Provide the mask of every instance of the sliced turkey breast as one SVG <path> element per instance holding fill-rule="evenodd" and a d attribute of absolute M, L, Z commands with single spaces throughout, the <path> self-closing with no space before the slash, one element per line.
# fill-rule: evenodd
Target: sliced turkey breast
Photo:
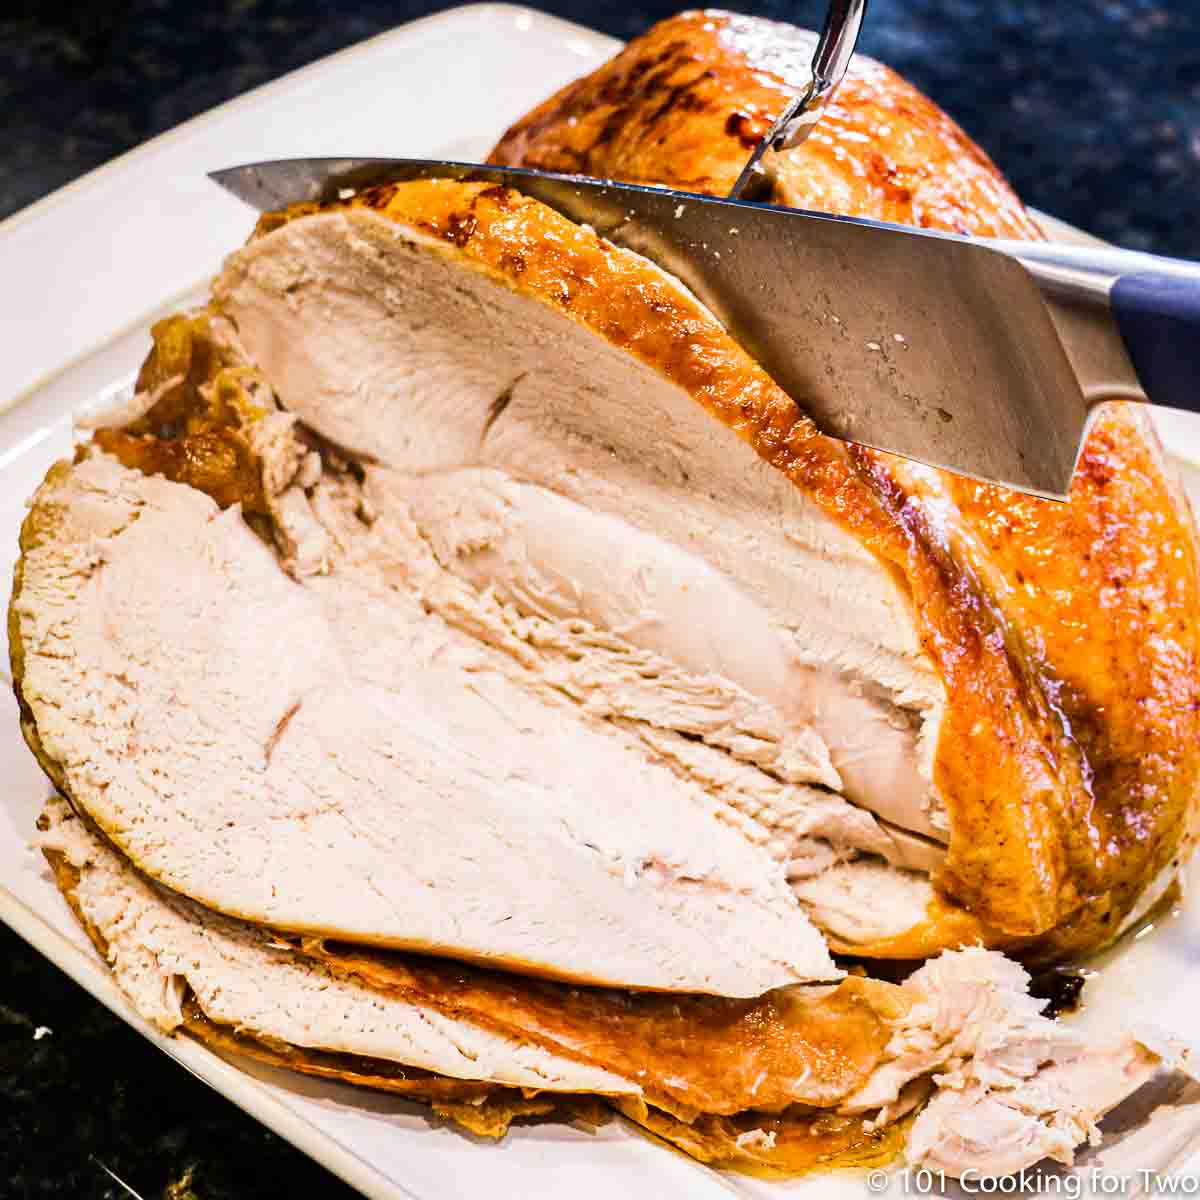
<path fill-rule="evenodd" d="M 66 896 L 137 1010 L 167 1032 L 184 1030 L 226 1049 L 432 1101 L 476 1129 L 502 1133 L 503 1116 L 523 1111 L 513 1087 L 530 1097 L 589 1092 L 617 1101 L 622 1111 L 702 1159 L 779 1167 L 887 1159 L 901 1144 L 894 1122 L 933 1095 L 913 1126 L 909 1157 L 955 1174 L 970 1169 L 993 1175 L 1028 1165 L 1048 1154 L 1069 1163 L 1075 1146 L 1095 1135 L 1095 1120 L 1159 1069 L 1160 1057 L 1127 1037 L 1101 1047 L 1040 1016 L 1021 967 L 983 950 L 944 954 L 900 986 L 852 977 L 833 987 L 788 987 L 754 1000 L 643 995 L 570 987 L 438 961 L 315 942 L 291 942 L 253 925 L 213 913 L 144 879 L 59 799 L 47 805 L 39 838 Z"/>
<path fill-rule="evenodd" d="M 162 395 L 144 416 L 164 436 L 104 428 L 96 441 L 142 469 L 136 473 L 95 456 L 52 478 L 34 506 L 14 614 L 27 731 L 76 799 L 143 869 L 206 904 L 281 927 L 499 960 L 559 976 L 634 986 L 752 995 L 785 982 L 837 977 L 819 936 L 794 901 L 832 868 L 853 873 L 866 855 L 899 879 L 846 925 L 878 938 L 924 924 L 933 896 L 924 872 L 940 858 L 918 744 L 941 699 L 891 611 L 907 603 L 897 582 L 669 377 L 505 283 L 435 236 L 357 208 L 290 223 L 250 245 L 217 284 L 222 316 L 204 319 L 181 370 L 154 364 L 143 383 Z M 525 223 L 524 238 L 567 236 L 608 265 L 615 286 L 654 288 L 729 360 L 724 390 L 766 383 L 691 298 L 650 265 L 516 196 L 481 198 Z M 208 418 L 236 411 L 243 430 L 212 423 L 179 445 L 181 379 L 204 394 Z M 273 521 L 290 578 L 234 511 L 217 521 L 205 491 L 224 504 L 241 489 L 242 513 Z M 371 382 L 407 380 L 409 416 L 392 428 L 377 417 Z M 474 202 L 480 188 L 432 184 L 411 191 L 416 203 Z M 675 428 L 674 445 L 646 444 L 639 430 L 654 422 Z M 897 797 L 884 815 L 852 802 L 866 794 Z M 268 412 L 271 387 L 296 392 L 286 413 Z M 246 488 L 240 465 L 258 461 L 261 475 Z M 165 359 L 181 325 L 160 330 Z M 188 486 L 165 485 L 144 473 L 159 470 Z M 866 609 L 852 609 L 844 589 L 852 583 Z M 188 701 L 156 725 L 149 713 Z M 550 346 L 556 369 L 536 368 Z"/>
<path fill-rule="evenodd" d="M 215 304 L 232 319 L 251 358 L 302 422 L 351 454 L 385 470 L 388 495 L 405 503 L 444 567 L 533 617 L 593 624 L 686 674 L 734 684 L 752 697 L 778 748 L 750 755 L 789 782 L 816 781 L 866 801 L 899 826 L 932 835 L 946 828 L 922 766 L 921 748 L 936 722 L 943 692 L 913 636 L 904 588 L 844 530 L 696 402 L 710 386 L 730 393 L 765 383 L 677 284 L 635 256 L 605 248 L 592 236 L 521 198 L 475 187 L 463 192 L 436 185 L 403 189 L 391 225 L 356 207 L 286 225 L 232 257 L 214 290 Z M 460 271 L 475 254 L 445 256 L 440 233 L 461 241 L 462 229 L 422 230 L 424 218 L 451 220 L 457 197 L 490 216 L 483 270 Z M 673 356 L 702 355 L 705 340 L 728 359 L 724 381 L 702 363 L 672 362 Z M 626 293 L 652 288 L 663 328 L 637 327 L 649 317 Z M 718 738 L 667 715 L 663 724 Z M 396 402 L 408 415 L 399 423 L 385 415 Z M 369 199 L 386 212 L 387 192 Z"/>
<path fill-rule="evenodd" d="M 163 1027 L 286 1066 L 420 1097 L 485 1133 L 579 1095 L 597 1095 L 701 1160 L 788 1169 L 887 1159 L 915 1109 L 909 1157 L 948 1172 L 1007 1172 L 1094 1139 L 1096 1120 L 1162 1064 L 1132 1037 L 1094 1043 L 1040 1015 L 1023 969 L 983 945 L 1049 960 L 1106 943 L 1185 856 L 1200 770 L 1194 527 L 1143 424 L 1116 411 L 1098 421 L 1068 505 L 1034 501 L 825 439 L 675 279 L 506 187 L 427 180 L 271 215 L 224 267 L 205 309 L 159 323 L 133 399 L 95 423 L 92 443 L 52 470 L 30 505 L 8 618 L 24 736 L 65 799 L 47 810 L 42 841 L 64 892 L 138 1009 Z M 510 146 L 571 141 L 584 169 L 612 142 L 670 158 L 757 81 L 778 99 L 789 91 L 788 56 L 759 54 L 770 27 L 691 14 L 557 99 Z M 850 99 L 850 124 L 893 110 L 902 141 L 971 159 L 956 185 L 891 198 L 938 223 L 996 209 L 997 228 L 1018 232 L 1024 211 L 957 129 L 882 72 Z M 934 957 L 902 986 L 842 974 L 826 946 L 867 956 Z M 663 84 L 693 115 L 644 143 L 650 93 Z M 825 183 L 861 172 L 849 133 L 822 160 Z M 581 106 L 616 103 L 605 119 L 569 136 Z M 708 145 L 713 180 L 729 154 Z M 786 196 L 809 178 L 797 159 Z"/>
<path fill-rule="evenodd" d="M 1042 935 L 1025 953 L 1050 958 L 1110 939 L 1145 887 L 1177 857 L 1200 775 L 1195 660 L 1196 553 L 1192 517 L 1163 472 L 1153 438 L 1134 416 L 1114 413 L 1095 432 L 1070 506 L 1029 500 L 816 438 L 810 424 L 662 272 L 508 192 L 419 183 L 371 193 L 330 214 L 297 215 L 232 259 L 214 294 L 286 405 L 322 434 L 371 457 L 376 476 L 399 488 L 443 569 L 493 593 L 522 619 L 582 619 L 652 654 L 658 680 L 667 666 L 730 681 L 768 710 L 786 751 L 819 742 L 833 770 L 807 776 L 878 817 L 891 852 L 842 854 L 823 871 L 803 871 L 797 893 L 840 948 L 911 956 L 980 936 L 999 946 Z M 448 260 L 476 267 L 454 296 L 476 295 L 437 340 L 404 339 L 441 283 L 397 291 L 388 279 L 418 277 L 402 242 L 432 250 L 431 234 Z M 358 374 L 344 364 L 368 361 L 392 335 L 412 412 L 425 414 L 428 380 L 449 370 L 456 401 L 411 442 L 390 433 L 381 411 L 393 377 Z M 716 731 L 613 707 L 591 686 L 586 702 L 727 751 L 789 784 L 805 778 Z M 509 332 L 501 346 L 464 376 L 458 367 L 498 324 Z M 487 308 L 485 280 L 502 285 L 499 312 Z M 326 321 L 342 330 L 335 342 L 306 334 Z M 344 424 L 357 411 L 372 413 L 369 429 Z M 759 820 L 776 824 L 772 806 L 761 806 Z"/>
<path fill-rule="evenodd" d="M 116 980 L 141 1015 L 168 1033 L 185 1025 L 186 1001 L 192 998 L 208 1020 L 264 1040 L 392 1061 L 459 1079 L 484 1080 L 537 1090 L 639 1093 L 636 1085 L 605 1071 L 557 1057 L 540 1046 L 454 1020 L 429 1007 L 375 994 L 340 980 L 264 930 L 217 915 L 145 881 L 74 816 L 65 802 L 55 801 L 45 810 L 41 845 L 64 858 L 76 872 L 69 895 L 85 922 L 101 938 Z"/>

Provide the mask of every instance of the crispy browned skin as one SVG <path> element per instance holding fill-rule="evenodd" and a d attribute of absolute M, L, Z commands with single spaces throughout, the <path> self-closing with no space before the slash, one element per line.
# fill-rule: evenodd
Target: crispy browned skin
<path fill-rule="evenodd" d="M 614 1099 L 613 1106 L 657 1136 L 702 1162 L 717 1166 L 773 1176 L 796 1176 L 819 1168 L 876 1166 L 891 1162 L 904 1147 L 906 1122 L 894 1122 L 881 1129 L 873 1129 L 863 1117 L 789 1113 L 778 1116 L 750 1112 L 731 1117 L 705 1115 L 688 1124 L 664 1112 L 628 1101 Z M 774 1138 L 771 1142 L 738 1140 L 757 1131 Z"/>
<path fill-rule="evenodd" d="M 863 1087 L 880 1059 L 890 1033 L 880 1015 L 900 1014 L 892 986 L 851 976 L 834 989 L 784 988 L 753 1000 L 629 993 L 610 989 L 578 988 L 440 960 L 312 942 L 306 948 L 336 974 L 540 1045 L 640 1082 L 650 1103 L 690 1120 L 699 1114 L 732 1115 L 749 1109 L 777 1113 L 798 1102 L 817 1108 L 835 1106 Z"/>
<path fill-rule="evenodd" d="M 659 23 L 598 70 L 565 87 L 516 123 L 494 148 L 489 161 L 725 195 L 778 112 L 807 83 L 813 47 L 812 37 L 784 24 L 711 10 L 688 12 Z M 859 55 L 808 141 L 775 162 L 775 203 L 989 236 L 1040 237 L 1038 228 L 985 153 L 940 108 L 887 67 Z"/>
<path fill-rule="evenodd" d="M 1073 893 L 1088 900 L 1060 936 L 1068 949 L 1102 943 L 1130 909 L 1142 884 L 1177 855 L 1191 853 L 1187 823 L 1194 821 L 1200 757 L 1200 676 L 1197 659 L 1198 584 L 1195 532 L 1187 501 L 1175 496 L 1163 473 L 1157 441 L 1133 409 L 1112 409 L 1090 435 L 1066 505 L 1058 505 L 956 477 L 946 477 L 965 522 L 1009 587 L 1005 608 L 1009 624 L 1041 642 L 1040 652 L 1025 647 L 1041 673 L 1039 683 L 1079 767 L 1057 799 L 1058 828 L 1062 829 L 1068 904 Z M 969 793 L 974 764 L 965 744 L 966 710 L 957 715 L 958 754 L 945 745 L 939 755 L 939 782 L 955 793 Z M 973 854 L 960 854 L 958 872 L 982 872 L 987 843 Z M 963 828 L 964 839 L 986 837 L 987 806 L 975 807 L 975 828 Z"/>
<path fill-rule="evenodd" d="M 1196 547 L 1191 515 L 1164 475 L 1156 439 L 1133 408 L 1113 408 L 1103 414 L 1085 448 L 1068 504 L 1061 505 L 942 476 L 959 510 L 949 542 L 935 533 L 896 459 L 857 450 L 846 459 L 795 426 L 783 436 L 752 434 L 760 453 L 781 467 L 886 560 L 902 568 L 914 595 L 924 644 L 946 683 L 951 704 L 938 747 L 936 780 L 951 810 L 954 830 L 941 887 L 946 898 L 989 927 L 987 940 L 1044 960 L 1084 952 L 1106 941 L 1145 884 L 1181 851 L 1200 780 Z M 492 160 L 726 193 L 761 130 L 804 81 L 809 47 L 772 23 L 711 12 L 685 14 L 661 23 L 591 75 L 567 87 L 514 126 L 493 151 Z M 944 113 L 886 68 L 858 60 L 814 136 L 778 164 L 777 202 L 976 234 L 1036 238 L 1042 234 L 989 160 Z M 968 934 L 947 908 L 919 938 L 860 950 L 895 956 L 928 952 L 928 942 Z"/>
<path fill-rule="evenodd" d="M 583 1117 L 598 1125 L 606 1112 L 597 1098 L 553 1093 L 525 1094 L 519 1089 L 484 1082 L 456 1079 L 378 1059 L 309 1049 L 289 1044 L 270 1044 L 209 1020 L 191 999 L 185 1005 L 185 1031 L 212 1049 L 313 1076 L 398 1095 L 408 1100 L 428 1104 L 436 1114 L 457 1123 L 478 1136 L 501 1138 L 517 1118 L 550 1117 L 561 1120 Z"/>

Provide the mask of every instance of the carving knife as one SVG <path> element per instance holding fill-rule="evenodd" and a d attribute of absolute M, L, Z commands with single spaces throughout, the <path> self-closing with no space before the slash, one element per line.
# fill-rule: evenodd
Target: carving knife
<path fill-rule="evenodd" d="M 825 433 L 1019 490 L 1059 499 L 1066 494 L 1091 413 L 1101 401 L 1126 398 L 1200 412 L 1200 264 L 1099 247 L 985 240 L 657 188 L 480 164 L 408 159 L 307 158 L 249 164 L 211 173 L 216 182 L 260 211 L 335 199 L 347 189 L 429 177 L 484 180 L 521 191 L 615 242 L 647 256 L 686 284 Z"/>

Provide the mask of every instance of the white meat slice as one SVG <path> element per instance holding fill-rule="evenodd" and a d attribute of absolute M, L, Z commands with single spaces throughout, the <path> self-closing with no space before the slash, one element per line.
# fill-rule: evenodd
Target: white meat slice
<path fill-rule="evenodd" d="M 351 210 L 294 220 L 231 256 L 213 291 L 216 302 L 236 322 L 242 343 L 290 410 L 316 431 L 392 475 L 390 488 L 408 493 L 414 520 L 448 569 L 477 584 L 486 581 L 525 612 L 584 618 L 694 675 L 719 675 L 769 709 L 786 753 L 820 740 L 847 797 L 901 827 L 945 841 L 946 817 L 930 780 L 932 752 L 945 695 L 917 641 L 908 597 L 896 577 L 789 481 L 687 394 L 622 349 L 479 270 L 464 269 L 442 242 L 370 212 Z"/>
<path fill-rule="evenodd" d="M 540 1090 L 638 1095 L 638 1086 L 607 1071 L 557 1055 L 539 1046 L 340 979 L 265 931 L 211 912 L 140 878 L 119 855 L 93 835 L 60 799 L 46 806 L 47 830 L 39 837 L 40 846 L 61 853 L 80 873 L 73 897 L 85 919 L 104 939 L 113 976 L 140 1015 L 165 1032 L 175 1032 L 184 1022 L 184 1002 L 190 992 L 208 1019 L 255 1037 L 302 1047 L 380 1059 L 466 1080 L 483 1080 Z"/>
<path fill-rule="evenodd" d="M 421 559 L 400 518 L 382 519 L 339 570 L 294 582 L 233 508 L 223 513 L 203 493 L 93 457 L 46 482 L 36 502 L 59 526 L 24 558 L 24 584 L 15 605 L 25 649 L 23 689 L 46 753 L 61 766 L 70 792 L 144 871 L 216 910 L 285 928 L 506 964 L 559 977 L 635 987 L 752 996 L 785 983 L 838 978 L 824 943 L 789 890 L 783 867 L 744 836 L 728 806 L 648 754 L 639 736 L 581 708 L 506 654 L 453 627 L 403 584 Z"/>

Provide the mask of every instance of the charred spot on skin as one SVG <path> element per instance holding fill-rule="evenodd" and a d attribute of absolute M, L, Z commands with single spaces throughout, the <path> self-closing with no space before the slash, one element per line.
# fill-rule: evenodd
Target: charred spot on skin
<path fill-rule="evenodd" d="M 349 198 L 345 203 L 351 207 L 364 207 L 376 210 L 384 210 L 389 207 L 397 192 L 397 184 L 387 184 L 374 187 Z"/>
<path fill-rule="evenodd" d="M 487 187 L 480 192 L 478 198 L 490 200 L 501 208 L 507 210 L 513 207 L 515 194 L 511 188 L 506 185 L 498 184 Z"/>
<path fill-rule="evenodd" d="M 612 141 L 625 124 L 627 119 L 626 110 L 618 108 L 610 118 L 603 125 L 594 140 L 597 146 L 604 145 Z"/>
<path fill-rule="evenodd" d="M 707 105 L 703 99 L 693 94 L 692 89 L 702 82 L 713 77 L 714 73 L 710 70 L 706 70 L 694 77 L 670 87 L 662 103 L 644 118 L 647 127 L 652 127 L 673 110 L 688 112 L 702 111 Z"/>
<path fill-rule="evenodd" d="M 1080 464 L 1077 472 L 1097 489 L 1103 490 L 1112 482 L 1115 476 L 1115 470 L 1110 464 L 1097 458 L 1086 458 Z"/>
<path fill-rule="evenodd" d="M 527 260 L 523 254 L 515 251 L 503 253 L 501 260 L 501 267 L 514 276 L 521 276 L 527 269 Z"/>
<path fill-rule="evenodd" d="M 469 241 L 477 229 L 478 223 L 476 216 L 472 211 L 451 213 L 447 218 L 446 227 L 442 234 L 444 239 L 451 242 L 459 248 L 463 248 Z"/>
<path fill-rule="evenodd" d="M 624 73 L 613 76 L 600 90 L 599 99 L 603 102 L 616 105 L 627 104 L 638 95 L 649 94 L 661 89 L 681 62 L 690 62 L 693 58 L 685 41 L 676 40 L 670 42 L 656 56 L 637 61 Z"/>
<path fill-rule="evenodd" d="M 737 138 L 746 149 L 754 149 L 765 132 L 762 122 L 741 111 L 734 111 L 728 117 L 725 124 L 725 132 L 728 136 Z"/>

